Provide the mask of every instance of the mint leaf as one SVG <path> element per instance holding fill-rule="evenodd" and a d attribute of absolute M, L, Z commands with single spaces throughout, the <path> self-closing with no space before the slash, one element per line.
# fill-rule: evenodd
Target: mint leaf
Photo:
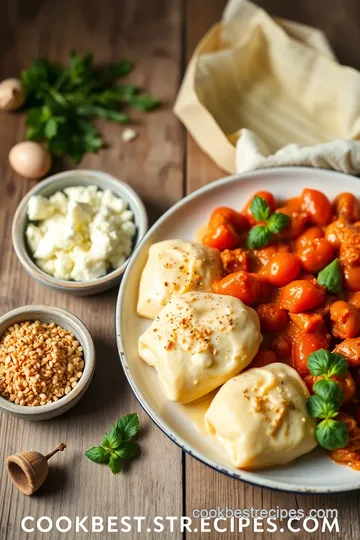
<path fill-rule="evenodd" d="M 255 249 L 260 248 L 268 244 L 270 240 L 271 234 L 267 226 L 259 225 L 252 228 L 249 232 L 247 241 L 247 245 L 249 249 Z"/>
<path fill-rule="evenodd" d="M 335 259 L 331 263 L 322 270 L 320 272 L 317 277 L 317 280 L 319 284 L 324 286 L 331 292 L 335 294 L 340 294 L 343 289 L 343 280 L 341 268 L 340 264 L 339 259 Z"/>
<path fill-rule="evenodd" d="M 271 215 L 269 220 L 268 221 L 268 227 L 270 231 L 274 234 L 278 234 L 282 231 L 281 230 L 288 226 L 290 222 L 290 218 L 288 215 L 277 212 L 276 212 Z"/>
<path fill-rule="evenodd" d="M 117 429 L 121 432 L 123 441 L 127 441 L 132 438 L 138 433 L 139 427 L 139 419 L 137 413 L 132 413 L 122 417 L 118 420 Z"/>
<path fill-rule="evenodd" d="M 132 459 L 136 457 L 138 455 L 139 451 L 139 446 L 137 443 L 133 442 L 126 442 L 121 445 L 116 451 L 116 453 L 120 458 L 125 459 Z"/>
<path fill-rule="evenodd" d="M 348 430 L 344 422 L 331 419 L 326 419 L 319 423 L 317 427 L 316 434 L 316 438 L 320 446 L 330 451 L 338 448 L 342 448 L 346 446 L 349 441 L 349 435 Z"/>
<path fill-rule="evenodd" d="M 86 451 L 85 454 L 91 461 L 98 463 L 104 463 L 109 461 L 110 455 L 110 451 L 105 448 L 101 446 L 96 446 L 98 447 L 93 447 Z"/>
<path fill-rule="evenodd" d="M 252 200 L 251 207 L 250 205 L 250 210 L 252 214 L 257 221 L 265 221 L 269 218 L 271 211 L 271 210 L 268 204 L 265 199 L 256 195 L 255 195 Z"/>
<path fill-rule="evenodd" d="M 326 379 L 323 379 L 316 382 L 313 387 L 313 390 L 317 396 L 321 399 L 325 401 L 332 402 L 337 411 L 339 410 L 344 400 L 344 395 L 338 383 L 334 381 Z"/>
<path fill-rule="evenodd" d="M 109 467 L 111 471 L 113 474 L 117 474 L 121 471 L 122 467 L 122 461 L 120 457 L 115 454 L 112 454 L 109 461 Z"/>
<path fill-rule="evenodd" d="M 308 398 L 307 403 L 307 408 L 309 413 L 312 417 L 319 418 L 329 418 L 337 416 L 338 410 L 334 403 L 325 400 L 316 395 L 315 395 Z"/>

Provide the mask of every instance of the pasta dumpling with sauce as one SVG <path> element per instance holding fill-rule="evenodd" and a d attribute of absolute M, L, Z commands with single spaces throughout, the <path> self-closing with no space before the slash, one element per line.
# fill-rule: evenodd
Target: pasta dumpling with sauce
<path fill-rule="evenodd" d="M 141 276 L 137 309 L 138 315 L 153 319 L 173 296 L 192 291 L 211 291 L 212 282 L 222 276 L 222 266 L 219 251 L 197 243 L 178 240 L 167 240 L 152 245 L 149 250 L 148 259 Z"/>
<path fill-rule="evenodd" d="M 262 368 L 252 368 L 227 381 L 216 395 L 205 415 L 205 426 L 209 436 L 216 439 L 224 448 L 234 466 L 238 468 L 251 469 L 285 464 L 315 448 L 317 444 L 315 437 L 316 420 L 308 414 L 306 404 L 309 393 L 307 387 L 294 369 L 284 363 L 274 363 Z"/>
<path fill-rule="evenodd" d="M 262 340 L 258 317 L 255 311 L 244 304 L 237 298 L 209 293 L 189 292 L 172 298 L 159 314 L 148 329 L 140 336 L 138 349 L 140 357 L 157 371 L 163 391 L 169 400 L 185 403 L 190 402 L 210 392 L 247 367 L 255 355 Z"/>

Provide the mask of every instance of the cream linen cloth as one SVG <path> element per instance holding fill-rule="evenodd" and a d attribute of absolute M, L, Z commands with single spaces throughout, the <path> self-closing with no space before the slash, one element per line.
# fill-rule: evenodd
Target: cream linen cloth
<path fill-rule="evenodd" d="M 175 105 L 174 111 L 204 151 L 221 167 L 230 173 L 265 167 L 288 165 L 303 165 L 334 169 L 351 173 L 360 173 L 360 128 L 360 73 L 337 62 L 323 33 L 313 28 L 280 19 L 273 19 L 263 10 L 246 0 L 230 0 L 224 12 L 223 19 L 208 32 L 197 47 L 189 65 Z"/>

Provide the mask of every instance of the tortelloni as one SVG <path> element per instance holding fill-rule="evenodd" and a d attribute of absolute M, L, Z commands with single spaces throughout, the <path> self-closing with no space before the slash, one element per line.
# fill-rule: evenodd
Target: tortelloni
<path fill-rule="evenodd" d="M 309 393 L 303 381 L 294 369 L 282 363 L 274 363 L 262 368 L 252 368 L 227 381 L 217 393 L 205 415 L 205 425 L 208 435 L 216 439 L 224 448 L 234 466 L 238 468 L 253 469 L 270 466 L 286 464 L 296 458 L 311 451 L 317 444 L 315 437 L 316 420 L 307 413 L 306 403 Z"/>
<path fill-rule="evenodd" d="M 222 268 L 220 254 L 217 249 L 207 247 L 198 243 L 179 240 L 166 240 L 150 246 L 148 259 L 141 276 L 137 311 L 139 315 L 149 318 L 154 319 L 160 311 L 173 296 L 192 291 L 211 291 L 212 282 L 222 276 Z"/>
<path fill-rule="evenodd" d="M 161 311 L 151 325 L 139 339 L 139 356 L 156 369 L 165 395 L 169 400 L 188 403 L 210 392 L 247 367 L 255 355 L 262 340 L 258 317 L 255 311 L 234 297 L 200 292 L 190 292 L 174 297 Z"/>

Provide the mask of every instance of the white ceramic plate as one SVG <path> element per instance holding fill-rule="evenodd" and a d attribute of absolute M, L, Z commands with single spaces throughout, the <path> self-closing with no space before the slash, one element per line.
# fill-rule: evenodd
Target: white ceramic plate
<path fill-rule="evenodd" d="M 175 238 L 194 240 L 195 233 L 208 219 L 213 209 L 218 206 L 228 206 L 240 210 L 248 199 L 258 190 L 270 190 L 279 201 L 299 195 L 304 187 L 321 190 L 332 200 L 339 192 L 350 191 L 360 198 L 360 181 L 355 177 L 319 169 L 301 168 L 281 168 L 264 170 L 228 177 L 208 185 L 181 200 L 159 219 L 136 249 L 128 266 L 120 288 L 116 314 L 116 329 L 119 352 L 126 376 L 139 402 L 155 423 L 177 444 L 191 455 L 219 471 L 249 483 L 270 488 L 295 492 L 321 493 L 349 491 L 360 488 L 360 473 L 346 466 L 334 464 L 320 448 L 285 466 L 258 470 L 253 472 L 238 470 L 231 465 L 223 449 L 196 428 L 191 418 L 184 413 L 184 406 L 166 401 L 160 387 L 155 370 L 140 359 L 137 353 L 138 338 L 151 322 L 136 315 L 139 279 L 146 260 L 150 245 L 158 241 Z"/>

